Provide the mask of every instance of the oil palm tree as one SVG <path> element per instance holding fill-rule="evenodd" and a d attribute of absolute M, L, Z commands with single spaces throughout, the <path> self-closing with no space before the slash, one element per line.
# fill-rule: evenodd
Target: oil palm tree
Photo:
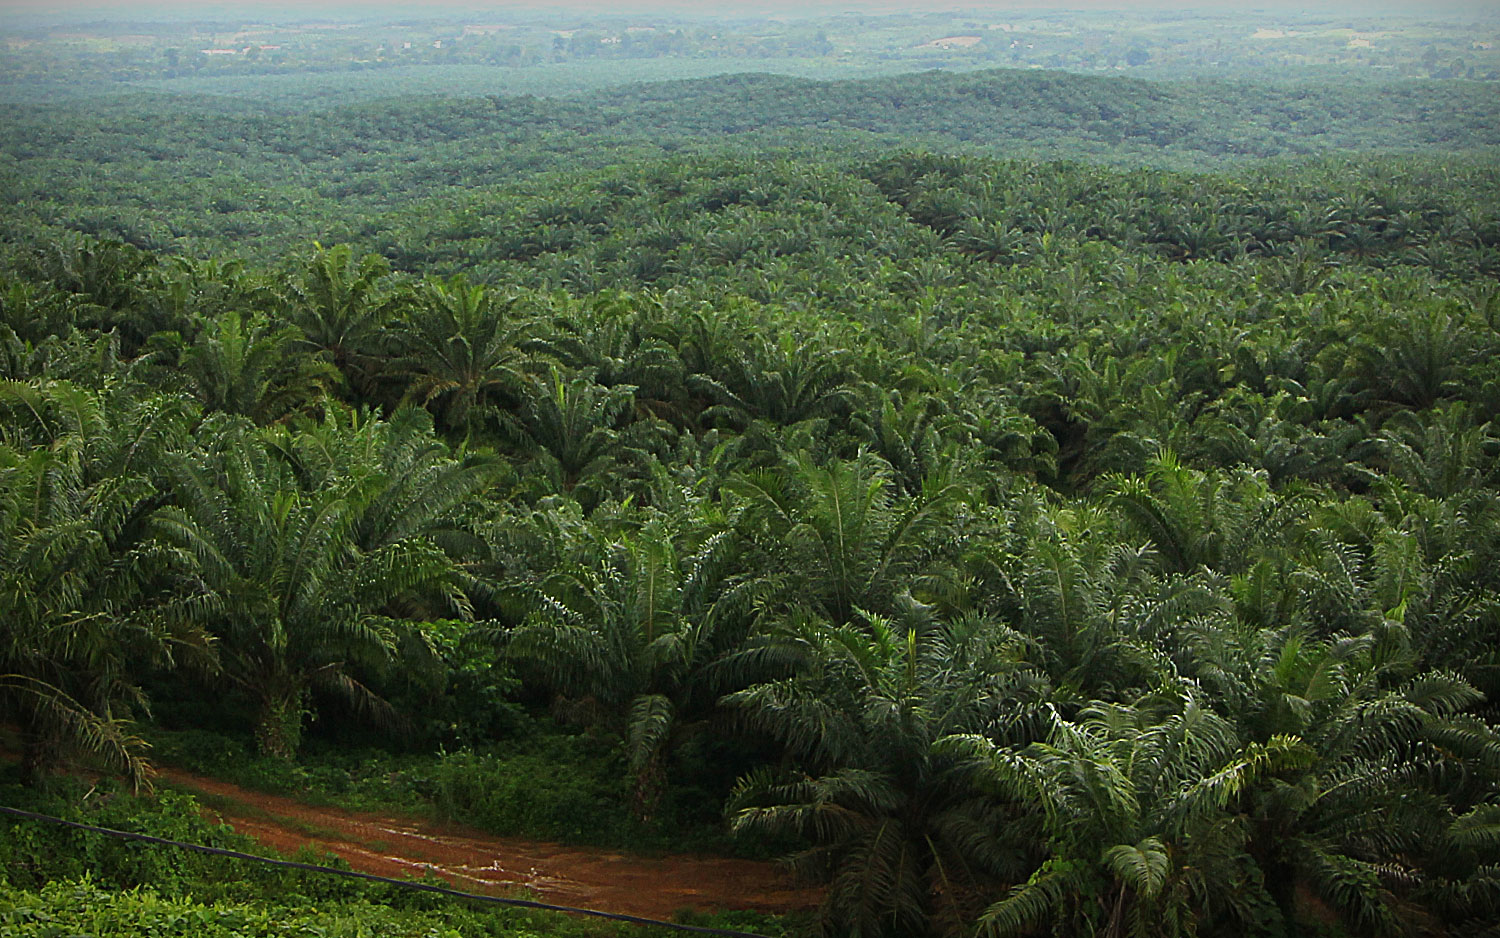
<path fill-rule="evenodd" d="M 1411 909 L 1445 877 L 1468 878 L 1483 891 L 1485 865 L 1500 859 L 1500 843 L 1471 841 L 1467 858 L 1455 858 L 1452 832 L 1464 826 L 1461 818 L 1484 812 L 1495 799 L 1500 732 L 1474 712 L 1483 696 L 1454 672 L 1412 671 L 1409 657 L 1389 655 L 1390 640 L 1377 633 L 1316 639 L 1302 626 L 1241 633 L 1216 656 L 1217 673 L 1228 676 L 1242 702 L 1233 709 L 1242 737 L 1254 742 L 1295 737 L 1307 756 L 1283 771 L 1264 776 L 1247 789 L 1240 806 L 1248 826 L 1245 848 L 1254 858 L 1266 888 L 1289 923 L 1295 921 L 1299 891 L 1315 895 L 1352 933 L 1400 933 Z M 1438 901 L 1427 906 L 1438 915 L 1448 910 Z M 1399 629 L 1401 624 L 1390 620 L 1384 629 Z M 1483 903 L 1482 892 L 1469 897 Z"/>
<path fill-rule="evenodd" d="M 667 764 L 674 746 L 701 726 L 737 672 L 728 659 L 747 635 L 748 615 L 726 578 L 736 545 L 729 531 L 674 531 L 665 517 L 648 518 L 635 531 L 615 531 L 574 518 L 571 523 L 546 522 L 550 531 L 570 533 L 556 564 L 535 577 L 507 585 L 526 617 L 505 637 L 506 653 L 567 701 L 583 719 L 617 732 L 624 742 L 631 770 L 635 812 L 644 819 L 652 816 L 667 780 Z"/>
<path fill-rule="evenodd" d="M 710 371 L 690 377 L 689 386 L 715 403 L 704 411 L 704 420 L 721 420 L 731 426 L 742 427 L 752 420 L 760 419 L 784 426 L 815 418 L 837 416 L 847 411 L 854 399 L 856 383 L 851 371 L 836 353 L 817 354 L 785 331 L 778 338 L 756 337 L 707 365 Z"/>
<path fill-rule="evenodd" d="M 1462 402 L 1457 402 L 1420 414 L 1408 411 L 1395 414 L 1382 429 L 1377 444 L 1386 465 L 1406 483 L 1424 494 L 1437 498 L 1447 498 L 1482 489 L 1500 472 L 1500 441 L 1493 421 L 1480 422 Z"/>
<path fill-rule="evenodd" d="M 590 372 L 567 375 L 554 365 L 545 377 L 529 381 L 525 387 L 527 392 L 518 423 L 537 451 L 560 489 L 570 492 L 586 477 L 600 472 L 620 455 L 635 389 L 629 385 L 604 386 L 595 382 Z"/>
<path fill-rule="evenodd" d="M 869 613 L 838 627 L 808 613 L 786 617 L 763 641 L 785 661 L 798 665 L 794 676 L 754 685 L 725 699 L 753 725 L 785 743 L 795 770 L 761 770 L 741 780 L 729 804 L 733 829 L 802 837 L 809 845 L 788 859 L 799 874 L 830 884 L 821 910 L 826 933 L 865 936 L 960 934 L 996 883 L 1018 876 L 1030 860 L 1027 841 L 1013 835 L 1017 812 L 973 790 L 963 760 L 936 749 L 937 742 L 952 735 L 971 733 L 1024 741 L 1039 684 L 1024 664 L 1027 640 L 997 623 L 971 617 L 939 622 L 931 609 L 904 595 L 890 618 Z"/>
<path fill-rule="evenodd" d="M 884 614 L 900 591 L 934 571 L 941 524 L 952 505 L 955 488 L 948 486 L 914 497 L 898 497 L 891 482 L 889 467 L 875 455 L 863 454 L 851 461 L 834 460 L 822 466 L 805 457 L 791 457 L 786 470 L 765 470 L 737 475 L 725 481 L 724 490 L 745 506 L 740 517 L 743 531 L 762 552 L 757 565 L 767 593 L 767 609 L 802 607 L 835 624 L 847 623 L 860 607 Z"/>
<path fill-rule="evenodd" d="M 1149 541 L 1167 572 L 1188 573 L 1201 568 L 1220 569 L 1230 572 L 1247 557 L 1248 538 L 1271 534 L 1285 522 L 1286 507 L 1272 494 L 1262 475 L 1241 471 L 1207 473 L 1183 465 L 1172 451 L 1164 451 L 1149 462 L 1145 476 L 1110 475 L 1103 480 L 1103 497 L 1125 517 L 1128 527 Z"/>
<path fill-rule="evenodd" d="M 29 384 L 0 383 L 0 406 L 5 422 L 0 438 L 0 620 L 0 713 L 20 724 L 24 744 L 23 776 L 37 782 L 70 748 L 101 757 L 139 786 L 146 780 L 145 745 L 129 731 L 131 711 L 146 703 L 135 682 L 140 666 L 171 663 L 175 648 L 201 643 L 182 615 L 191 602 L 172 589 L 169 561 L 149 537 L 149 520 L 160 497 L 158 466 L 184 440 L 192 409 L 180 398 L 135 398 L 124 392 L 95 392 L 60 382 Z"/>
<path fill-rule="evenodd" d="M 301 282 L 292 285 L 288 298 L 289 318 L 301 331 L 308 349 L 325 354 L 328 360 L 344 377 L 350 390 L 362 395 L 372 393 L 383 331 L 394 311 L 392 297 L 384 291 L 383 278 L 390 272 L 387 263 L 376 254 L 356 258 L 348 245 L 338 245 L 327 249 L 317 243 Z"/>
<path fill-rule="evenodd" d="M 1039 812 L 1046 859 L 978 917 L 978 932 L 993 936 L 1034 934 L 1122 936 L 1193 935 L 1212 923 L 1228 933 L 1250 930 L 1275 913 L 1275 905 L 1260 887 L 1244 828 L 1226 808 L 1257 780 L 1310 759 L 1305 746 L 1293 736 L 1275 736 L 1263 743 L 1241 742 L 1233 725 L 1197 700 L 1189 687 L 1167 687 L 1132 704 L 1095 703 L 1071 720 L 1053 714 L 1045 740 L 1017 748 L 974 733 L 942 740 L 938 750 L 970 761 L 978 784 L 1003 801 L 1017 802 Z"/>
<path fill-rule="evenodd" d="M 942 403 L 936 396 L 914 395 L 904 400 L 900 392 L 893 392 L 876 407 L 862 409 L 851 420 L 852 428 L 872 450 L 891 466 L 893 478 L 905 494 L 918 494 L 933 471 L 954 458 L 952 444 L 945 445 L 944 432 L 953 419 L 943 413 Z"/>
<path fill-rule="evenodd" d="M 289 465 L 303 487 L 310 490 L 342 485 L 351 479 L 366 478 L 370 487 L 353 534 L 357 548 L 368 553 L 413 537 L 429 538 L 456 559 L 470 556 L 480 545 L 469 524 L 472 507 L 483 497 L 498 476 L 501 467 L 493 454 L 453 449 L 435 434 L 431 414 L 420 408 L 404 406 L 386 418 L 332 406 L 317 417 L 299 419 L 264 431 L 265 442 Z"/>
<path fill-rule="evenodd" d="M 0 646 L 0 712 L 21 726 L 23 780 L 34 785 L 60 758 L 67 745 L 101 757 L 139 786 L 145 779 L 144 744 L 130 733 L 125 715 L 133 694 L 125 672 L 126 613 L 132 597 L 130 572 L 111 553 L 109 541 L 141 492 L 135 486 L 116 486 L 92 492 L 64 454 L 39 449 L 24 455 L 0 446 L 0 590 L 0 611 L 7 625 Z"/>
<path fill-rule="evenodd" d="M 70 304 L 74 321 L 104 330 L 120 330 L 124 352 L 132 355 L 149 337 L 151 330 L 143 327 L 141 312 L 157 262 L 154 255 L 119 241 L 84 238 L 62 238 L 53 240 L 45 250 L 36 252 L 30 264 L 49 283 L 72 296 Z"/>
<path fill-rule="evenodd" d="M 598 384 L 610 388 L 627 386 L 633 389 L 636 412 L 684 423 L 684 366 L 669 338 L 660 304 L 625 294 L 610 294 L 594 298 L 588 306 L 571 315 L 555 315 L 547 333 L 527 342 L 527 350 L 553 358 L 568 368 L 589 370 Z"/>
<path fill-rule="evenodd" d="M 517 314 L 515 298 L 500 297 L 483 285 L 470 285 L 461 277 L 445 282 L 430 281 L 419 290 L 415 303 L 392 328 L 390 339 L 395 354 L 388 371 L 405 382 L 405 399 L 431 408 L 443 427 L 470 435 L 484 427 L 513 428 L 512 414 L 524 395 L 526 355 L 521 347 L 531 325 Z"/>
<path fill-rule="evenodd" d="M 193 344 L 183 351 L 178 366 L 188 375 L 193 392 L 207 410 L 247 416 L 259 423 L 266 423 L 302 409 L 317 400 L 342 379 L 337 368 L 297 347 L 300 334 L 292 327 L 275 327 L 266 318 L 229 311 L 206 324 Z"/>
<path fill-rule="evenodd" d="M 1381 402 L 1426 409 L 1442 399 L 1459 396 L 1468 366 L 1482 357 L 1482 345 L 1462 317 L 1427 299 L 1417 309 L 1379 316 L 1368 315 L 1351 347 L 1345 371 L 1360 382 Z"/>
<path fill-rule="evenodd" d="M 346 476 L 309 489 L 249 426 L 223 417 L 206 421 L 201 452 L 176 460 L 171 469 L 177 505 L 163 509 L 155 523 L 162 538 L 192 560 L 197 622 L 215 636 L 221 674 L 253 700 L 256 743 L 264 754 L 289 759 L 296 755 L 314 689 L 337 695 L 369 715 L 390 716 L 389 707 L 356 678 L 360 665 L 378 663 L 394 654 L 402 626 L 399 601 L 433 595 L 453 613 L 464 614 L 468 605 L 457 587 L 453 562 L 435 545 L 421 536 L 399 537 L 365 550 L 356 541 L 362 513 L 378 486 L 373 473 Z"/>

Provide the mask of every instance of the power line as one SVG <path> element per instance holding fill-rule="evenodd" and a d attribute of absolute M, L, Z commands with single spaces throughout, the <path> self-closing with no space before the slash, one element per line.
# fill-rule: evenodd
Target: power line
<path fill-rule="evenodd" d="M 199 844 L 188 843 L 150 835 L 101 827 L 1 805 L 0 814 L 33 821 L 48 823 L 128 840 L 173 847 L 188 851 L 316 873 L 327 874 L 497 905 L 588 916 L 635 925 L 665 928 L 679 931 L 736 938 L 769 938 L 756 933 L 683 924 L 652 919 L 640 916 L 552 904 L 529 900 L 498 897 L 466 892 L 446 887 L 325 866 L 262 856 Z"/>

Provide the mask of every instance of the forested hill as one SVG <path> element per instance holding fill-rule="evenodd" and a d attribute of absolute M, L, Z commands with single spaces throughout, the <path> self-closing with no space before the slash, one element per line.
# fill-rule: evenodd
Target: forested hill
<path fill-rule="evenodd" d="M 1020 70 L 821 82 L 753 75 L 625 86 L 574 97 L 404 96 L 346 105 L 299 96 L 118 94 L 117 64 L 149 75 L 194 64 L 220 88 L 264 49 L 279 82 L 361 51 L 317 51 L 332 29 L 276 41 L 75 53 L 67 32 L 11 58 L 94 89 L 53 105 L 0 105 L 0 753 L 0 804 L 173 839 L 234 847 L 179 796 L 152 802 L 56 779 L 72 765 L 146 781 L 147 761 L 394 818 L 431 818 L 509 837 L 605 847 L 782 854 L 825 890 L 815 919 L 707 919 L 777 938 L 1397 938 L 1489 935 L 1500 918 L 1500 98 L 1480 82 L 1155 82 Z M 116 847 L 0 817 L 0 935 L 34 938 L 76 925 L 101 938 L 142 934 L 133 886 L 159 888 L 172 914 L 225 938 L 286 933 L 609 937 L 424 904 L 390 908 L 373 884 L 345 894 L 208 866 L 211 858 Z M 567 882 L 518 858 L 462 888 Z M 1471 73 L 1423 54 L 1415 40 L 1389 53 L 1434 75 Z M 545 48 L 599 52 L 603 39 L 546 32 Z M 1311 39 L 1355 56 L 1384 47 L 1347 36 Z"/>
<path fill-rule="evenodd" d="M 1055 72 L 1002 69 L 958 75 L 936 71 L 850 81 L 819 81 L 765 74 L 745 74 L 631 85 L 574 98 L 504 97 L 404 97 L 320 111 L 226 97 L 136 95 L 3 109 L 18 130 L 1 144 L 7 154 L 38 155 L 37 143 L 70 143 L 97 124 L 128 133 L 130 115 L 152 114 L 145 133 L 186 120 L 177 135 L 184 140 L 234 139 L 280 151 L 306 145 L 326 154 L 367 147 L 483 140 L 497 134 L 533 137 L 556 133 L 659 141 L 794 130 L 873 133 L 909 143 L 914 135 L 1009 155 L 1084 157 L 1119 163 L 1188 166 L 1239 159 L 1338 151 L 1462 149 L 1500 145 L 1500 97 L 1480 82 L 1412 81 L 1336 85 L 1232 81 L 1160 82 Z"/>
<path fill-rule="evenodd" d="M 620 127 L 645 126 L 677 132 L 722 134 L 769 128 L 811 128 L 867 131 L 882 134 L 923 134 L 1012 154 L 1076 156 L 1155 163 L 1310 153 L 1333 149 L 1412 150 L 1435 146 L 1464 148 L 1500 144 L 1500 96 L 1478 83 L 1413 81 L 1370 86 L 1233 82 L 1167 82 L 1006 69 L 962 74 L 930 72 L 855 81 L 821 82 L 774 75 L 745 75 L 634 86 L 596 95 Z"/>
<path fill-rule="evenodd" d="M 313 240 L 359 240 L 371 217 L 418 205 L 432 218 L 462 215 L 479 190 L 514 186 L 543 172 L 594 169 L 667 156 L 838 159 L 854 162 L 876 151 L 915 147 L 985 156 L 1078 159 L 1124 167 L 1154 166 L 1181 170 L 1232 169 L 1262 158 L 1334 153 L 1347 157 L 1381 151 L 1475 153 L 1483 165 L 1500 141 L 1500 100 L 1483 84 L 1452 81 L 1316 85 L 1154 82 L 1003 69 L 962 75 L 933 72 L 876 80 L 821 82 L 758 75 L 636 85 L 580 97 L 402 98 L 318 111 L 227 98 L 132 95 L 0 107 L 8 132 L 0 142 L 0 199 L 13 208 L 0 221 L 0 242 L 24 245 L 68 230 L 119 239 L 150 249 L 200 251 L 210 243 L 258 254 L 283 253 Z"/>
<path fill-rule="evenodd" d="M 1090 934 L 1114 919 L 1129 938 L 1484 935 L 1500 914 L 1500 336 L 1494 167 L 1442 173 L 1443 161 L 1407 157 L 1224 178 L 936 155 L 870 156 L 860 165 L 739 159 L 640 161 L 524 197 L 483 191 L 408 209 L 434 229 L 363 219 L 402 270 L 341 245 L 259 267 L 228 248 L 200 261 L 74 238 L 30 243 L 20 269 L 0 277 L 0 639 L 0 722 L 22 725 L 30 778 L 84 747 L 138 774 L 134 724 L 192 766 L 437 812 L 502 835 L 679 844 L 723 829 L 784 840 L 827 885 L 822 937 L 954 938 Z M 0 901 L 35 909 L 48 899 L 4 894 L 88 872 L 114 888 L 161 868 L 6 829 L 0 845 Z M 3 798 L 119 828 L 113 795 L 65 805 Z M 218 898 L 235 882 L 172 868 L 176 893 Z M 199 841 L 200 830 L 146 815 L 133 828 Z M 565 936 L 554 931 L 449 923 L 456 934 Z M 366 757 L 353 747 L 366 731 L 412 752 Z M 362 716 L 394 712 L 411 728 L 401 737 Z M 329 756 L 303 770 L 290 760 L 317 745 Z"/>

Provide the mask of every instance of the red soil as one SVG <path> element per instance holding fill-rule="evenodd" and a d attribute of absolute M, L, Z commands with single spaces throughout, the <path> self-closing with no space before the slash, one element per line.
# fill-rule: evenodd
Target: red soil
<path fill-rule="evenodd" d="M 163 767 L 158 772 L 162 781 L 215 796 L 222 806 L 213 811 L 237 831 L 281 852 L 292 853 L 304 846 L 338 855 L 357 871 L 387 876 L 434 874 L 465 891 L 501 895 L 526 891 L 545 902 L 664 919 L 683 907 L 698 910 L 733 909 L 779 913 L 810 908 L 818 902 L 818 892 L 796 886 L 784 872 L 769 863 L 696 855 L 645 857 L 511 838 L 498 838 L 456 826 L 310 806 L 289 798 L 249 791 L 231 784 Z"/>

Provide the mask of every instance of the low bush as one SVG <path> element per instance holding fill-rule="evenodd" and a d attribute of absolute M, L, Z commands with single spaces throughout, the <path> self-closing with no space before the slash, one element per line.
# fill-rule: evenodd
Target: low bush
<path fill-rule="evenodd" d="M 675 932 L 593 920 L 571 919 L 558 914 L 505 909 L 469 909 L 451 902 L 434 909 L 397 908 L 382 900 L 359 897 L 315 904 L 298 901 L 256 903 L 171 896 L 148 889 L 113 891 L 86 877 L 50 883 L 34 891 L 0 886 L 0 934 L 8 938 L 58 938 L 70 936 L 97 938 L 275 938 L 292 934 L 333 938 L 627 938 L 666 938 Z M 762 917 L 752 920 L 761 927 L 767 924 Z M 783 934 L 773 926 L 766 934 Z"/>
<path fill-rule="evenodd" d="M 151 732 L 156 761 L 260 791 L 358 811 L 401 811 L 467 825 L 492 834 L 652 852 L 708 851 L 770 856 L 764 845 L 742 838 L 730 839 L 721 822 L 722 793 L 687 784 L 669 789 L 654 820 L 643 824 L 631 815 L 626 767 L 617 747 L 605 738 L 560 731 L 545 723 L 505 749 L 465 750 L 422 755 L 310 745 L 298 763 L 254 756 L 248 741 L 201 730 Z"/>

